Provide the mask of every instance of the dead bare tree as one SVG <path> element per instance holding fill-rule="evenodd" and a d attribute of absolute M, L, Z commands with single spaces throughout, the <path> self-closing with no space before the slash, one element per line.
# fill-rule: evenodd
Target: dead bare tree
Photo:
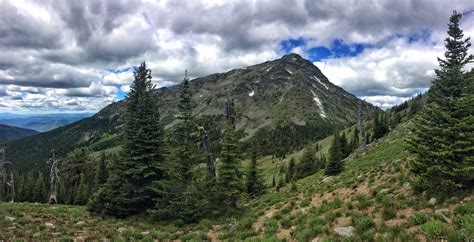
<path fill-rule="evenodd" d="M 358 146 L 363 147 L 365 154 L 366 152 L 366 138 L 365 131 L 363 123 L 362 103 L 362 102 L 361 100 L 358 104 L 358 113 L 357 122 L 359 134 L 353 134 L 359 136 L 360 145 Z"/>
<path fill-rule="evenodd" d="M 5 187 L 7 182 L 7 175 L 5 167 L 6 164 L 11 164 L 10 162 L 6 162 L 5 159 L 5 149 L 3 148 L 1 149 L 0 150 L 1 155 L 0 166 L 0 201 L 2 201 L 5 199 L 6 195 Z"/>
<path fill-rule="evenodd" d="M 10 180 L 7 184 L 10 188 L 10 193 L 11 197 L 10 202 L 13 203 L 14 203 L 15 197 L 15 187 L 14 176 L 13 171 L 11 171 Z"/>

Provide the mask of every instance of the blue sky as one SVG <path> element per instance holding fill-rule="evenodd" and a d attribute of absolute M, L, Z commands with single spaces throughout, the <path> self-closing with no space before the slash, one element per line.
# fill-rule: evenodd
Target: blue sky
<path fill-rule="evenodd" d="M 129 0 L 104 2 L 92 0 L 78 1 L 74 4 L 60 1 L 45 2 L 30 0 L 21 1 L 5 0 L 0 5 L 2 14 L 0 44 L 0 112 L 95 112 L 109 104 L 124 98 L 132 80 L 133 67 L 145 60 L 152 71 L 153 80 L 159 87 L 173 85 L 180 82 L 186 68 L 192 78 L 247 66 L 279 58 L 283 55 L 292 52 L 297 53 L 310 60 L 328 77 L 330 81 L 361 98 L 381 107 L 395 105 L 420 92 L 427 90 L 434 75 L 433 69 L 437 67 L 437 57 L 443 57 L 447 23 L 453 10 L 468 11 L 474 6 L 468 1 L 457 0 L 447 1 L 415 0 L 379 0 L 376 5 L 369 1 L 334 1 L 330 0 L 244 1 L 214 1 L 210 0 L 154 2 Z M 466 36 L 474 36 L 474 13 L 464 17 L 461 24 Z"/>

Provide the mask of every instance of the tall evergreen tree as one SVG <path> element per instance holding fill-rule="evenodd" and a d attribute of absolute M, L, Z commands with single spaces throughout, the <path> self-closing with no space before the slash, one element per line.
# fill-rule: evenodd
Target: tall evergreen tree
<path fill-rule="evenodd" d="M 182 219 L 185 221 L 194 221 L 198 218 L 202 211 L 206 209 L 202 207 L 204 203 L 199 201 L 202 197 L 196 193 L 203 191 L 198 191 L 196 183 L 202 181 L 198 179 L 199 177 L 199 172 L 195 170 L 202 156 L 197 146 L 198 141 L 198 137 L 196 136 L 197 130 L 192 112 L 193 106 L 191 98 L 192 94 L 190 88 L 189 80 L 186 74 L 181 87 L 180 100 L 178 104 L 178 109 L 179 113 L 177 117 L 180 122 L 178 123 L 171 139 L 172 144 L 171 157 L 168 159 L 166 172 L 168 178 L 161 183 L 162 184 L 158 192 L 160 195 L 153 213 L 160 220 L 173 218 L 174 219 Z"/>
<path fill-rule="evenodd" d="M 94 159 L 93 155 L 91 151 L 85 148 L 78 148 L 69 153 L 66 159 L 60 164 L 61 166 L 60 170 L 62 175 L 61 182 L 63 185 L 63 199 L 65 204 L 75 204 L 76 193 L 78 188 L 81 181 L 81 174 L 84 174 L 86 177 L 85 182 L 87 182 L 87 187 L 86 191 L 89 192 L 94 186 Z"/>
<path fill-rule="evenodd" d="M 247 192 L 250 196 L 255 197 L 259 196 L 260 195 L 264 192 L 264 186 L 258 166 L 257 161 L 256 152 L 253 152 L 252 155 L 251 162 L 247 176 L 247 183 L 246 181 Z"/>
<path fill-rule="evenodd" d="M 134 79 L 127 97 L 125 117 L 123 128 L 124 147 L 120 158 L 113 161 L 110 166 L 109 176 L 107 181 L 97 193 L 89 204 L 89 208 L 91 211 L 103 213 L 119 217 L 123 217 L 143 212 L 153 207 L 157 196 L 156 187 L 165 176 L 163 165 L 165 157 L 164 131 L 160 121 L 160 116 L 157 103 L 152 92 L 154 88 L 152 82 L 151 70 L 147 68 L 144 62 L 134 71 Z"/>
<path fill-rule="evenodd" d="M 388 126 L 385 119 L 383 114 L 376 114 L 374 118 L 373 138 L 375 140 L 382 138 L 388 131 Z"/>
<path fill-rule="evenodd" d="M 318 168 L 317 165 L 317 160 L 316 162 L 314 151 L 309 147 L 304 150 L 304 151 L 297 169 L 298 171 L 298 177 L 301 178 L 308 176 L 316 172 Z"/>
<path fill-rule="evenodd" d="M 80 181 L 75 193 L 74 204 L 77 205 L 84 205 L 87 203 L 88 199 L 88 187 L 84 173 L 83 172 L 80 176 Z"/>
<path fill-rule="evenodd" d="M 327 165 L 326 164 L 325 173 L 327 175 L 336 175 L 340 173 L 343 169 L 342 158 L 343 160 L 343 154 L 341 144 L 341 140 L 339 135 L 339 131 L 334 134 L 334 138 L 331 146 L 329 150 L 329 161 Z"/>
<path fill-rule="evenodd" d="M 463 68 L 467 63 L 472 62 L 474 57 L 467 53 L 470 46 L 469 38 L 464 39 L 463 32 L 458 25 L 463 15 L 454 10 L 448 25 L 448 36 L 445 40 L 445 46 L 447 50 L 444 55 L 444 59 L 438 58 L 439 64 L 439 69 L 435 70 L 436 76 L 428 93 L 428 99 L 421 112 L 415 117 L 415 125 L 412 131 L 412 135 L 408 141 L 410 145 L 409 148 L 417 157 L 412 163 L 412 170 L 424 181 L 433 187 L 449 189 L 457 187 L 472 187 L 474 181 L 473 154 L 474 141 L 472 124 L 473 119 L 472 78 L 464 73 Z"/>
<path fill-rule="evenodd" d="M 295 178 L 297 170 L 296 169 L 296 162 L 294 158 L 295 157 L 292 157 L 289 162 L 287 170 L 286 178 L 287 182 L 291 182 Z"/>
<path fill-rule="evenodd" d="M 100 188 L 102 185 L 106 183 L 108 175 L 107 164 L 108 159 L 107 155 L 103 152 L 96 166 L 95 175 L 95 179 L 94 177 L 96 189 Z"/>
<path fill-rule="evenodd" d="M 32 201 L 35 202 L 41 203 L 45 203 L 47 199 L 46 200 L 47 192 L 46 186 L 45 184 L 45 180 L 42 172 L 39 172 L 35 182 L 34 185 Z"/>
<path fill-rule="evenodd" d="M 225 111 L 227 122 L 227 127 L 224 132 L 222 143 L 221 159 L 221 163 L 218 174 L 217 187 L 222 203 L 222 208 L 224 212 L 229 212 L 236 208 L 242 190 L 242 186 L 240 172 L 240 161 L 237 154 L 237 147 L 238 141 L 235 135 L 234 129 L 235 127 L 235 117 L 234 104 L 233 100 L 228 99 L 226 103 L 226 111 Z"/>

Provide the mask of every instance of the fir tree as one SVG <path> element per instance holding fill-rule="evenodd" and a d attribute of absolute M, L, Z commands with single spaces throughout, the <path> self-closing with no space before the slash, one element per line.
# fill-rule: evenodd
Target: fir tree
<path fill-rule="evenodd" d="M 194 171 L 199 162 L 202 157 L 197 146 L 198 140 L 196 136 L 196 130 L 192 113 L 193 108 L 189 80 L 186 75 L 183 81 L 178 106 L 179 113 L 177 117 L 181 122 L 177 124 L 172 141 L 172 155 L 168 161 L 166 173 L 168 178 L 162 182 L 160 187 L 157 191 L 160 195 L 153 213 L 156 218 L 160 220 L 173 218 L 174 219 L 182 219 L 189 222 L 193 221 L 198 218 L 201 210 L 207 210 L 201 206 L 205 201 L 199 201 L 201 196 L 198 193 L 203 191 L 198 191 L 195 187 L 202 187 L 196 182 L 201 182 Z M 197 204 L 201 204 L 198 208 Z"/>
<path fill-rule="evenodd" d="M 264 186 L 261 177 L 260 171 L 258 167 L 256 154 L 254 151 L 252 154 L 251 162 L 247 176 L 247 184 L 246 182 L 247 188 L 247 192 L 250 196 L 255 197 L 256 197 L 262 194 L 264 190 Z"/>
<path fill-rule="evenodd" d="M 34 185 L 32 201 L 35 202 L 42 203 L 46 202 L 47 198 L 46 200 L 47 192 L 44 177 L 42 172 L 39 172 L 35 182 Z"/>
<path fill-rule="evenodd" d="M 329 161 L 325 169 L 325 175 L 336 175 L 340 173 L 343 169 L 343 166 L 342 162 L 343 156 L 340 137 L 338 132 L 334 133 L 334 138 L 331 146 L 329 150 Z"/>
<path fill-rule="evenodd" d="M 295 157 L 292 157 L 289 162 L 287 171 L 286 178 L 287 182 L 291 182 L 295 178 L 297 170 L 296 169 L 296 162 L 294 158 Z"/>
<path fill-rule="evenodd" d="M 299 164 L 298 165 L 298 177 L 301 178 L 308 176 L 316 172 L 317 168 L 318 168 L 317 165 L 313 150 L 309 147 L 304 150 L 304 151 Z"/>
<path fill-rule="evenodd" d="M 351 152 L 352 151 L 347 139 L 345 132 L 342 132 L 342 135 L 341 135 L 339 140 L 341 148 L 342 156 L 344 158 L 348 156 Z"/>
<path fill-rule="evenodd" d="M 88 188 L 85 175 L 82 173 L 80 176 L 80 181 L 75 193 L 74 204 L 77 205 L 84 205 L 87 203 L 88 199 Z"/>
<path fill-rule="evenodd" d="M 354 130 L 354 135 L 352 137 L 351 143 L 350 147 L 351 145 L 351 150 L 354 150 L 358 148 L 359 146 L 359 130 L 357 126 L 356 126 Z"/>
<path fill-rule="evenodd" d="M 379 114 L 381 115 L 375 115 L 374 119 L 373 138 L 375 140 L 382 138 L 388 131 L 388 127 L 383 114 Z"/>
<path fill-rule="evenodd" d="M 95 180 L 96 189 L 97 189 L 101 186 L 106 183 L 108 175 L 107 164 L 107 157 L 105 153 L 106 152 L 102 152 L 101 156 L 96 166 L 95 176 L 94 180 Z"/>
<path fill-rule="evenodd" d="M 160 121 L 160 117 L 157 104 L 152 91 L 154 87 L 151 80 L 151 70 L 147 68 L 144 62 L 134 71 L 134 79 L 127 97 L 126 109 L 123 130 L 124 147 L 120 158 L 114 160 L 110 165 L 111 167 L 107 181 L 97 193 L 88 206 L 91 211 L 103 213 L 119 217 L 123 217 L 143 212 L 153 207 L 157 196 L 156 188 L 165 177 L 163 165 L 165 157 L 165 148 L 163 136 L 164 131 Z"/>
<path fill-rule="evenodd" d="M 227 127 L 224 131 L 223 140 L 222 139 L 221 163 L 219 170 L 218 183 L 217 181 L 218 192 L 221 197 L 223 212 L 229 212 L 234 209 L 235 209 L 241 193 L 242 187 L 240 173 L 240 162 L 237 153 L 237 144 L 238 142 L 234 130 L 235 115 L 234 106 L 234 102 L 229 99 L 226 103 L 226 111 Z"/>
<path fill-rule="evenodd" d="M 434 187 L 448 190 L 457 187 L 472 187 L 474 181 L 473 162 L 473 149 L 474 145 L 473 136 L 473 101 L 472 76 L 466 75 L 462 70 L 465 65 L 473 60 L 473 56 L 467 54 L 470 45 L 469 38 L 463 39 L 463 31 L 458 27 L 462 15 L 454 11 L 450 19 L 447 32 L 449 36 L 445 40 L 446 50 L 444 59 L 438 58 L 439 64 L 439 69 L 435 70 L 436 76 L 428 93 L 428 99 L 421 112 L 415 117 L 415 125 L 412 131 L 412 135 L 408 141 L 410 145 L 409 148 L 417 157 L 412 163 L 412 170 L 424 181 Z"/>

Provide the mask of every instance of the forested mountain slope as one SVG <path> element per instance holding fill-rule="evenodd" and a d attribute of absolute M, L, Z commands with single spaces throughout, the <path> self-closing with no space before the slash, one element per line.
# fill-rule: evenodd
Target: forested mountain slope
<path fill-rule="evenodd" d="M 244 68 L 198 78 L 191 81 L 192 99 L 195 105 L 194 114 L 198 117 L 199 125 L 205 126 L 210 132 L 212 140 L 221 139 L 219 126 L 223 119 L 224 102 L 229 98 L 234 100 L 237 111 L 236 129 L 241 140 L 251 146 L 258 145 L 263 148 L 260 155 L 265 155 L 277 153 L 282 155 L 307 143 L 327 136 L 335 129 L 346 127 L 355 123 L 359 106 L 365 115 L 375 112 L 377 108 L 359 99 L 330 82 L 317 67 L 297 54 L 290 54 L 279 59 Z M 95 115 L 66 126 L 32 137 L 9 143 L 7 149 L 7 157 L 13 161 L 16 167 L 20 170 L 43 166 L 44 161 L 51 155 L 50 151 L 54 148 L 59 156 L 63 156 L 76 147 L 90 146 L 95 152 L 119 146 L 118 134 L 126 100 L 109 105 Z M 170 129 L 176 124 L 177 103 L 181 85 L 154 90 L 160 107 L 161 121 Z M 272 139 L 273 143 L 267 141 Z"/>

